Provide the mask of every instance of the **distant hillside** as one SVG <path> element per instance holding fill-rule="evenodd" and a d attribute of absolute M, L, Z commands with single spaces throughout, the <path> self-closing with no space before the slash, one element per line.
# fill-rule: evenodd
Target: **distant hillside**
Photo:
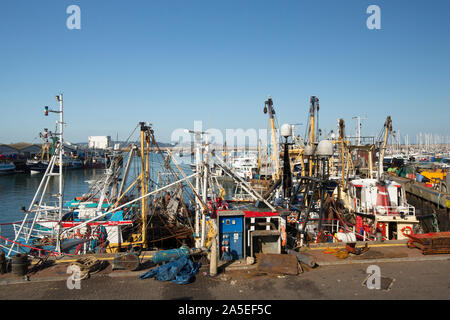
<path fill-rule="evenodd" d="M 124 147 L 128 146 L 131 142 L 119 141 L 111 141 L 112 147 L 117 143 L 119 143 L 121 148 Z M 167 147 L 171 147 L 175 145 L 171 143 L 169 143 L 157 142 L 159 146 L 163 148 Z M 88 144 L 88 142 L 81 142 L 77 143 L 73 143 L 83 148 L 87 148 Z"/>

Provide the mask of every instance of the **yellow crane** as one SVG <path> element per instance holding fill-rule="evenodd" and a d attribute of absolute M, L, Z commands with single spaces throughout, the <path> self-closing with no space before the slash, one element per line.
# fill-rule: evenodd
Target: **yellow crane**
<path fill-rule="evenodd" d="M 378 165 L 378 178 L 380 179 L 383 173 L 383 161 L 385 154 L 387 144 L 390 131 L 391 133 L 392 131 L 392 121 L 390 116 L 388 116 L 385 122 L 384 126 L 383 139 L 381 147 L 380 146 Z"/>
<path fill-rule="evenodd" d="M 265 103 L 264 109 L 264 113 L 269 115 L 269 123 L 271 132 L 272 146 L 271 155 L 272 153 L 272 160 L 274 164 L 274 172 L 272 175 L 272 179 L 275 180 L 279 179 L 280 173 L 278 146 L 276 135 L 276 130 L 275 121 L 274 117 L 275 111 L 273 107 L 273 101 L 271 97 L 269 96 Z"/>

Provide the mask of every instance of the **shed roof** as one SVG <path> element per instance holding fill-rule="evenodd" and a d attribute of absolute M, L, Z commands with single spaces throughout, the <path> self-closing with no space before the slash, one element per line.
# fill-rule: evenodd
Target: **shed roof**
<path fill-rule="evenodd" d="M 3 153 L 19 153 L 19 150 L 10 146 L 11 145 L 4 144 L 0 144 L 0 154 Z"/>
<path fill-rule="evenodd" d="M 18 150 L 22 150 L 23 149 L 33 145 L 34 144 L 23 142 L 18 142 L 20 143 L 9 144 L 9 146 L 13 148 Z"/>

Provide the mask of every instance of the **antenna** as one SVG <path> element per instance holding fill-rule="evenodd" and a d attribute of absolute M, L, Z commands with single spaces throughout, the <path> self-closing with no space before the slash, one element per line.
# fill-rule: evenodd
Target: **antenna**
<path fill-rule="evenodd" d="M 361 145 L 361 120 L 366 120 L 369 118 L 361 118 L 361 116 L 355 116 L 351 118 L 357 120 L 357 128 L 356 132 L 357 138 L 357 144 L 360 145 Z"/>

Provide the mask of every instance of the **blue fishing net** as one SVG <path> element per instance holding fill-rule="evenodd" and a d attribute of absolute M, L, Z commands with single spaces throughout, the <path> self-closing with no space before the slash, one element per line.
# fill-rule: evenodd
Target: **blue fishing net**
<path fill-rule="evenodd" d="M 201 265 L 200 262 L 195 263 L 191 261 L 191 259 L 185 256 L 176 259 L 165 264 L 147 272 L 143 274 L 138 278 L 142 279 L 153 278 L 160 281 L 171 281 L 178 284 L 186 284 L 194 281 L 197 273 Z"/>

